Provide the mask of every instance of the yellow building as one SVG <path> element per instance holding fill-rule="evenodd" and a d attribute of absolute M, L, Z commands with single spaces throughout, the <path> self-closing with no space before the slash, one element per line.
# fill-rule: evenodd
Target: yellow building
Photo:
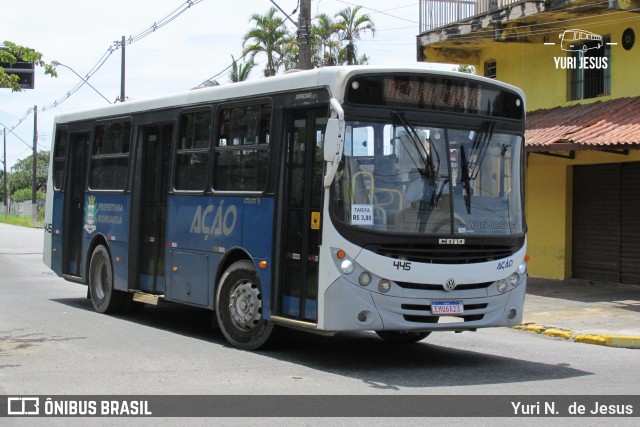
<path fill-rule="evenodd" d="M 545 1 L 481 0 L 420 0 L 421 33 L 418 37 L 418 59 L 422 61 L 472 65 L 476 74 L 494 78 L 521 87 L 527 95 L 527 131 L 526 210 L 529 233 L 530 274 L 534 276 L 559 279 L 578 278 L 599 281 L 640 284 L 640 39 L 640 0 L 549 0 Z"/>

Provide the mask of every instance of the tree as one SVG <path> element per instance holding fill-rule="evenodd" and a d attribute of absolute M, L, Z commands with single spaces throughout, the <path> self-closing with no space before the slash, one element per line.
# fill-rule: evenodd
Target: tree
<path fill-rule="evenodd" d="M 253 14 L 249 22 L 253 21 L 256 25 L 246 33 L 243 38 L 243 46 L 244 50 L 243 54 L 251 53 L 251 60 L 254 60 L 257 53 L 264 53 L 267 57 L 267 62 L 264 71 L 265 77 L 274 76 L 283 63 L 281 44 L 288 39 L 288 29 L 283 25 L 284 19 L 279 17 L 275 7 L 271 7 L 265 15 Z"/>
<path fill-rule="evenodd" d="M 8 41 L 4 41 L 4 45 L 6 49 L 0 49 L 0 62 L 13 65 L 19 60 L 30 63 L 34 63 L 36 66 L 43 67 L 46 75 L 57 77 L 57 73 L 54 67 L 50 64 L 42 60 L 42 54 L 30 48 L 18 45 Z M 4 68 L 0 67 L 0 87 L 11 88 L 12 92 L 17 92 L 21 90 L 19 83 L 19 77 L 14 74 L 9 74 L 5 72 Z"/>
<path fill-rule="evenodd" d="M 16 162 L 11 169 L 11 173 L 9 175 L 9 193 L 12 197 L 17 190 L 27 188 L 31 189 L 32 185 L 32 161 L 33 155 L 29 155 L 29 156 Z M 50 153 L 49 151 L 41 151 L 37 153 L 36 178 L 36 187 L 37 191 L 46 191 L 47 176 Z"/>
<path fill-rule="evenodd" d="M 357 53 L 357 48 L 355 41 L 360 39 L 365 32 L 370 31 L 373 37 L 375 33 L 375 26 L 368 14 L 362 14 L 358 16 L 361 6 L 357 6 L 353 8 L 349 7 L 342 10 L 335 15 L 338 20 L 337 24 L 340 28 L 339 32 L 341 41 L 344 45 L 340 56 L 341 62 L 350 65 L 362 64 L 367 62 L 368 58 L 364 55 L 358 58 Z"/>
<path fill-rule="evenodd" d="M 453 69 L 453 71 L 457 71 L 459 72 L 471 74 L 475 74 L 475 67 L 474 67 L 470 65 L 459 65 L 459 66 Z"/>
<path fill-rule="evenodd" d="M 338 64 L 338 52 L 340 47 L 339 34 L 341 26 L 337 23 L 327 14 L 321 14 L 315 17 L 315 22 L 312 26 L 311 30 L 312 40 L 312 46 L 314 54 L 314 63 L 318 66 L 330 66 Z"/>
<path fill-rule="evenodd" d="M 242 64 L 238 64 L 237 60 L 232 56 L 232 68 L 229 73 L 229 80 L 232 82 L 239 82 L 247 80 L 248 77 L 251 71 L 254 67 L 255 63 L 253 59 L 248 60 Z"/>

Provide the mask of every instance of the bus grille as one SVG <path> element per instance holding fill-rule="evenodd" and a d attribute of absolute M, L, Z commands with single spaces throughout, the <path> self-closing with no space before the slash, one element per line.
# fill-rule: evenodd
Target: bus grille
<path fill-rule="evenodd" d="M 400 287 L 406 289 L 413 289 L 435 291 L 443 291 L 443 284 L 430 284 L 403 282 L 398 282 L 394 282 Z M 485 289 L 495 282 L 484 282 L 482 283 L 458 284 L 455 289 L 456 291 L 463 290 L 481 289 Z"/>
<path fill-rule="evenodd" d="M 407 261 L 436 264 L 467 264 L 487 262 L 508 257 L 517 252 L 519 247 L 478 245 L 479 246 L 464 245 L 457 247 L 427 244 L 423 245 L 389 244 L 381 244 L 379 245 L 368 245 L 365 248 L 379 255 L 396 259 Z"/>

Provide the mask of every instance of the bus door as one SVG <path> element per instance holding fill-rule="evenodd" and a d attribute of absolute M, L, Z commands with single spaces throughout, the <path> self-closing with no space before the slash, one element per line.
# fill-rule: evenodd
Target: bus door
<path fill-rule="evenodd" d="M 319 256 L 323 186 L 322 182 L 324 161 L 323 148 L 324 134 L 327 121 L 327 108 L 290 111 L 287 127 L 287 145 L 285 165 L 285 179 L 283 228 L 281 279 L 279 309 L 280 314 L 285 317 L 313 322 L 317 321 L 317 303 Z"/>
<path fill-rule="evenodd" d="M 166 208 L 171 147 L 173 125 L 152 125 L 141 127 L 139 133 L 142 153 L 141 188 L 139 196 L 139 204 L 133 204 L 139 206 L 139 243 L 138 248 L 139 288 L 148 292 L 164 291 L 165 259 Z"/>
<path fill-rule="evenodd" d="M 67 166 L 63 212 L 62 241 L 63 248 L 62 253 L 62 273 L 66 275 L 82 277 L 82 252 L 84 203 L 83 202 L 85 186 L 86 154 L 91 133 L 84 133 L 71 133 L 69 137 L 69 160 Z"/>

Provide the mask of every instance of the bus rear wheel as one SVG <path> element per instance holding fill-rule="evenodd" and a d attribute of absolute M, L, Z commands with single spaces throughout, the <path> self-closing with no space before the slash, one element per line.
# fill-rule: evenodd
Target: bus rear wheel
<path fill-rule="evenodd" d="M 108 251 L 103 245 L 99 245 L 94 250 L 91 257 L 88 280 L 89 284 L 89 290 L 92 303 L 95 310 L 100 313 L 112 313 L 124 310 L 127 306 L 127 293 L 115 290 L 113 287 L 113 270 L 110 256 Z"/>
<path fill-rule="evenodd" d="M 216 302 L 216 315 L 219 327 L 229 343 L 236 347 L 247 350 L 254 350 L 264 346 L 271 341 L 274 326 L 272 322 L 263 319 L 263 306 L 261 286 L 253 263 L 244 260 L 233 263 L 223 274 L 218 286 Z"/>
<path fill-rule="evenodd" d="M 418 342 L 422 340 L 431 334 L 431 332 L 405 331 L 375 331 L 378 336 L 384 340 L 391 343 L 414 343 Z"/>

